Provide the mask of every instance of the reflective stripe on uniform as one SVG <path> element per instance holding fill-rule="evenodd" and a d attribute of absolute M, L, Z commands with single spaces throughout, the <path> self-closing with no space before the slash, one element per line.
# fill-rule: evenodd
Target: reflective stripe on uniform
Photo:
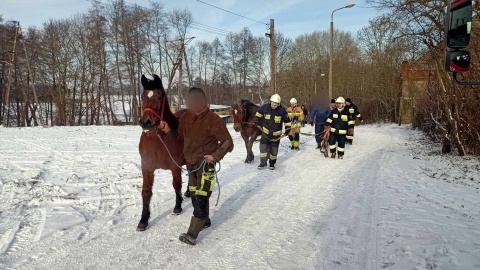
<path fill-rule="evenodd" d="M 344 152 L 345 150 L 345 148 L 342 148 L 338 147 L 338 151 L 340 152 Z"/>
<path fill-rule="evenodd" d="M 348 116 L 346 115 L 341 115 L 341 120 L 343 121 L 347 121 L 348 120 Z"/>
<path fill-rule="evenodd" d="M 255 116 L 260 118 L 264 116 L 260 113 L 258 111 L 255 115 Z"/>
<path fill-rule="evenodd" d="M 355 117 L 360 118 L 361 116 L 361 114 L 360 113 Z"/>
<path fill-rule="evenodd" d="M 332 132 L 336 132 L 336 129 L 332 127 L 330 130 Z"/>
<path fill-rule="evenodd" d="M 267 157 L 268 155 L 268 153 L 260 153 L 260 157 L 263 158 Z"/>
<path fill-rule="evenodd" d="M 270 155 L 270 160 L 276 160 L 277 158 L 277 156 Z"/>
<path fill-rule="evenodd" d="M 293 141 L 293 146 L 295 147 L 299 147 L 299 141 Z"/>
<path fill-rule="evenodd" d="M 328 118 L 326 122 L 328 123 L 332 123 L 334 121 L 332 119 Z"/>
<path fill-rule="evenodd" d="M 269 130 L 264 127 L 263 128 L 263 132 L 268 135 L 269 134 Z"/>
<path fill-rule="evenodd" d="M 351 136 L 347 135 L 346 138 L 348 140 L 353 140 L 354 138 L 354 136 Z"/>
<path fill-rule="evenodd" d="M 195 192 L 196 190 L 196 186 L 189 186 L 189 191 L 191 192 Z"/>
<path fill-rule="evenodd" d="M 348 125 L 354 125 L 355 123 L 356 122 L 352 120 L 348 122 Z"/>
<path fill-rule="evenodd" d="M 282 134 L 282 130 L 278 131 L 273 132 L 273 136 L 278 136 Z"/>
<path fill-rule="evenodd" d="M 354 109 L 352 108 L 350 108 L 349 111 L 352 115 L 354 113 Z"/>
<path fill-rule="evenodd" d="M 215 186 L 215 174 L 213 173 L 203 173 L 201 178 L 200 189 L 198 189 L 195 191 L 195 195 L 200 196 L 207 196 L 208 194 L 208 192 L 212 192 Z"/>
<path fill-rule="evenodd" d="M 291 122 L 283 124 L 285 125 L 286 126 L 284 127 L 291 126 Z"/>
<path fill-rule="evenodd" d="M 347 130 L 339 130 L 339 134 L 342 135 L 347 134 Z"/>
<path fill-rule="evenodd" d="M 336 145 L 330 145 L 329 147 L 331 150 L 336 148 Z"/>

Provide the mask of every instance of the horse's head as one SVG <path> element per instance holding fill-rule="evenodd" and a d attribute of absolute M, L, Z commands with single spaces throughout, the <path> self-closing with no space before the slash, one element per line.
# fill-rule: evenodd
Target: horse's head
<path fill-rule="evenodd" d="M 245 112 L 243 107 L 239 104 L 237 103 L 233 105 L 232 108 L 231 112 L 234 123 L 233 127 L 236 132 L 241 132 L 242 130 L 242 125 L 245 120 L 244 121 L 245 116 Z"/>
<path fill-rule="evenodd" d="M 142 75 L 141 80 L 144 90 L 141 96 L 142 108 L 142 115 L 139 122 L 141 127 L 145 130 L 149 130 L 158 125 L 161 119 L 163 120 L 165 110 L 169 110 L 168 103 L 165 90 L 164 90 L 161 79 L 157 75 L 153 75 L 153 80 L 148 78 L 144 75 Z"/>

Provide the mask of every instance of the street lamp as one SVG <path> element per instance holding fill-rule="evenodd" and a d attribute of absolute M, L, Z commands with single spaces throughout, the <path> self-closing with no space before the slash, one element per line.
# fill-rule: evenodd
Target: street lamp
<path fill-rule="evenodd" d="M 332 93 L 333 91 L 333 37 L 334 27 L 333 18 L 334 12 L 343 9 L 347 8 L 351 8 L 356 4 L 352 3 L 347 3 L 347 4 L 340 8 L 338 8 L 332 11 L 331 15 L 330 30 L 330 48 L 329 67 L 329 98 L 331 99 L 333 95 Z"/>

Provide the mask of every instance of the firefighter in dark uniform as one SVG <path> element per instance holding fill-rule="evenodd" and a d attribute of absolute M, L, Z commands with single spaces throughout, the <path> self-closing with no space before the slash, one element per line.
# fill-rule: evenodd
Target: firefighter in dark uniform
<path fill-rule="evenodd" d="M 336 108 L 331 111 L 329 115 L 325 124 L 330 130 L 329 144 L 330 146 L 331 158 L 335 158 L 337 155 L 337 147 L 338 149 L 338 158 L 342 160 L 344 155 L 345 149 L 346 137 L 348 129 L 353 127 L 353 125 L 349 119 L 349 112 L 345 108 L 345 100 L 342 96 L 336 99 Z M 336 146 L 338 142 L 338 147 Z"/>
<path fill-rule="evenodd" d="M 358 120 L 362 122 L 363 122 L 363 120 L 357 106 L 353 104 L 351 98 L 346 98 L 345 101 L 345 106 L 348 111 L 350 115 L 350 123 L 352 124 L 352 128 L 347 131 L 347 135 L 346 137 L 347 143 L 351 145 L 353 144 L 354 134 L 354 127 L 357 121 Z"/>
<path fill-rule="evenodd" d="M 263 125 L 260 143 L 260 156 L 261 162 L 257 169 L 264 169 L 267 165 L 267 160 L 269 160 L 270 170 L 274 170 L 277 157 L 280 139 L 286 136 L 290 132 L 291 126 L 291 121 L 288 116 L 286 109 L 280 105 L 281 99 L 278 94 L 273 94 L 270 99 L 270 104 L 266 104 L 260 107 L 256 114 L 255 124 L 258 125 L 263 118 Z M 283 125 L 285 125 L 285 132 L 282 133 Z"/>

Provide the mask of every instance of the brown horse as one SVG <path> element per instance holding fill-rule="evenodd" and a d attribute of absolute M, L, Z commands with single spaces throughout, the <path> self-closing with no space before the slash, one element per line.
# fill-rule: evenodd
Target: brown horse
<path fill-rule="evenodd" d="M 256 139 L 261 133 L 260 129 L 254 124 L 255 115 L 259 108 L 258 106 L 248 100 L 241 100 L 240 103 L 233 104 L 231 113 L 234 121 L 234 129 L 236 132 L 240 132 L 245 144 L 247 151 L 247 156 L 244 163 L 251 163 L 254 159 L 254 155 L 252 150 L 253 144 Z"/>
<path fill-rule="evenodd" d="M 175 115 L 171 112 L 168 100 L 160 78 L 155 74 L 153 80 L 147 79 L 143 74 L 141 80 L 144 90 L 141 96 L 142 106 L 142 115 L 139 122 L 143 132 L 140 138 L 139 149 L 141 161 L 143 181 L 142 194 L 143 208 L 140 222 L 137 227 L 137 231 L 143 231 L 147 228 L 150 215 L 150 202 L 152 195 L 152 189 L 154 181 L 154 173 L 156 169 L 171 170 L 173 178 L 173 185 L 176 195 L 176 203 L 173 212 L 175 214 L 180 214 L 182 210 L 181 204 L 183 200 L 181 190 L 182 187 L 181 166 L 185 164 L 185 160 L 183 152 L 183 141 L 166 135 L 158 129 L 160 120 L 167 122 L 172 129 L 176 129 L 180 123 L 177 118 L 185 111 L 179 111 Z"/>

